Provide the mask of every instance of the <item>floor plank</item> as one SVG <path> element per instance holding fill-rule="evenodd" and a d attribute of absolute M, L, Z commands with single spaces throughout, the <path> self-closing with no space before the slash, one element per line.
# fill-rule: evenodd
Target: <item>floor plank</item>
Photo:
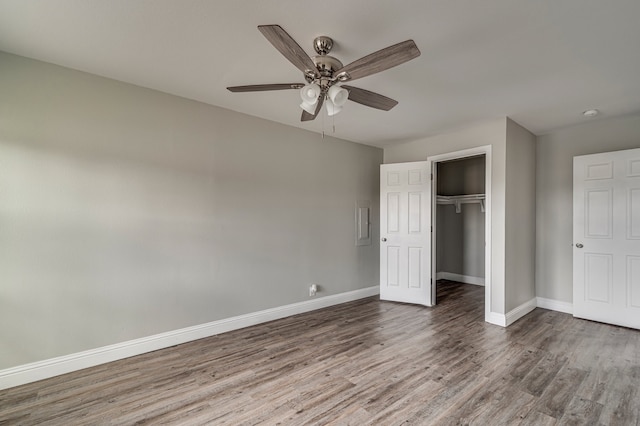
<path fill-rule="evenodd" d="M 392 424 L 420 425 L 505 424 L 536 425 L 573 424 L 640 425 L 640 331 L 576 319 L 569 315 L 538 308 L 506 329 L 484 322 L 484 287 L 444 281 L 438 283 L 438 304 L 433 309 L 369 298 L 212 337 L 10 389 L 0 391 L 0 424 L 38 425 L 111 424 L 167 424 L 292 425 L 315 424 L 347 425 Z"/>

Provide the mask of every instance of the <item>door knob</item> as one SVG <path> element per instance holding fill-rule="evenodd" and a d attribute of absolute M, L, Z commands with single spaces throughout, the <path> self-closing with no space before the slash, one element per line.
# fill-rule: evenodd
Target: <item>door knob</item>
<path fill-rule="evenodd" d="M 382 242 L 386 242 L 387 240 L 387 239 L 383 237 L 381 240 Z"/>
<path fill-rule="evenodd" d="M 577 243 L 576 246 L 578 248 L 582 248 L 584 247 L 583 244 L 579 243 Z"/>

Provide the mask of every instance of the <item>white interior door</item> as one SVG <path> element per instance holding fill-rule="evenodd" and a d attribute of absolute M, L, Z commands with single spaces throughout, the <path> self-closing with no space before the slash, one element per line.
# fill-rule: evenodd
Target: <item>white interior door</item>
<path fill-rule="evenodd" d="M 424 161 L 381 165 L 381 199 L 380 219 L 381 223 L 380 264 L 380 299 L 432 306 L 431 288 L 431 162 Z"/>
<path fill-rule="evenodd" d="M 587 319 L 640 329 L 640 149 L 629 150 L 574 157 L 574 196 L 573 203 L 574 213 L 573 280 L 574 297 L 573 304 L 574 316 Z"/>

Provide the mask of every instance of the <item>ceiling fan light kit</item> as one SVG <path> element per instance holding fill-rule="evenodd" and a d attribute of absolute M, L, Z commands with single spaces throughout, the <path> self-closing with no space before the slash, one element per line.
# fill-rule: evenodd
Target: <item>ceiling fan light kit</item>
<path fill-rule="evenodd" d="M 345 89 L 338 86 L 331 86 L 328 91 L 328 96 L 332 103 L 340 107 L 344 105 L 348 99 L 349 92 Z"/>
<path fill-rule="evenodd" d="M 300 91 L 300 95 L 302 99 L 302 103 L 300 105 L 301 108 L 311 114 L 315 113 L 316 104 L 321 93 L 321 87 L 315 84 L 308 84 L 303 87 Z"/>
<path fill-rule="evenodd" d="M 300 92 L 302 100 L 300 107 L 310 114 L 314 114 L 315 112 L 316 105 L 320 96 L 324 96 L 324 101 L 328 115 L 332 116 L 341 111 L 343 106 L 348 99 L 349 93 L 347 90 L 337 86 L 331 86 L 326 92 L 326 96 L 323 92 L 322 88 L 316 83 L 310 83 L 303 87 Z"/>
<path fill-rule="evenodd" d="M 413 40 L 407 40 L 380 50 L 357 60 L 345 66 L 337 59 L 329 55 L 333 46 L 333 40 L 326 36 L 315 37 L 313 44 L 314 49 L 318 55 L 311 58 L 306 53 L 288 33 L 278 25 L 261 25 L 257 28 L 279 52 L 303 73 L 306 85 L 298 83 L 249 85 L 226 87 L 230 92 L 244 92 L 293 89 L 300 89 L 302 114 L 301 121 L 315 120 L 323 104 L 326 104 L 327 115 L 332 116 L 341 111 L 347 100 L 378 109 L 387 111 L 394 107 L 398 102 L 385 96 L 367 90 L 349 86 L 342 87 L 338 84 L 380 72 L 418 57 L 420 53 Z"/>
<path fill-rule="evenodd" d="M 316 108 L 315 103 L 311 104 L 310 103 L 302 102 L 300 105 L 301 108 L 308 113 L 313 115 L 315 114 L 315 110 Z"/>
<path fill-rule="evenodd" d="M 321 94 L 321 89 L 319 85 L 313 84 L 308 84 L 302 88 L 300 92 L 302 100 L 307 103 L 314 105 L 317 101 L 320 94 Z"/>
<path fill-rule="evenodd" d="M 328 99 L 325 103 L 327 112 L 327 115 L 331 117 L 335 115 L 341 111 L 343 106 L 339 106 L 335 104 L 329 100 Z"/>

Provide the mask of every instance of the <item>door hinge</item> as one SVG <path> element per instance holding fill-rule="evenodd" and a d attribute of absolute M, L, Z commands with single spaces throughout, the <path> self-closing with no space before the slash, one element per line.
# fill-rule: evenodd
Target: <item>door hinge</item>
<path fill-rule="evenodd" d="M 431 173 L 430 176 L 431 181 L 433 181 L 433 173 Z"/>

